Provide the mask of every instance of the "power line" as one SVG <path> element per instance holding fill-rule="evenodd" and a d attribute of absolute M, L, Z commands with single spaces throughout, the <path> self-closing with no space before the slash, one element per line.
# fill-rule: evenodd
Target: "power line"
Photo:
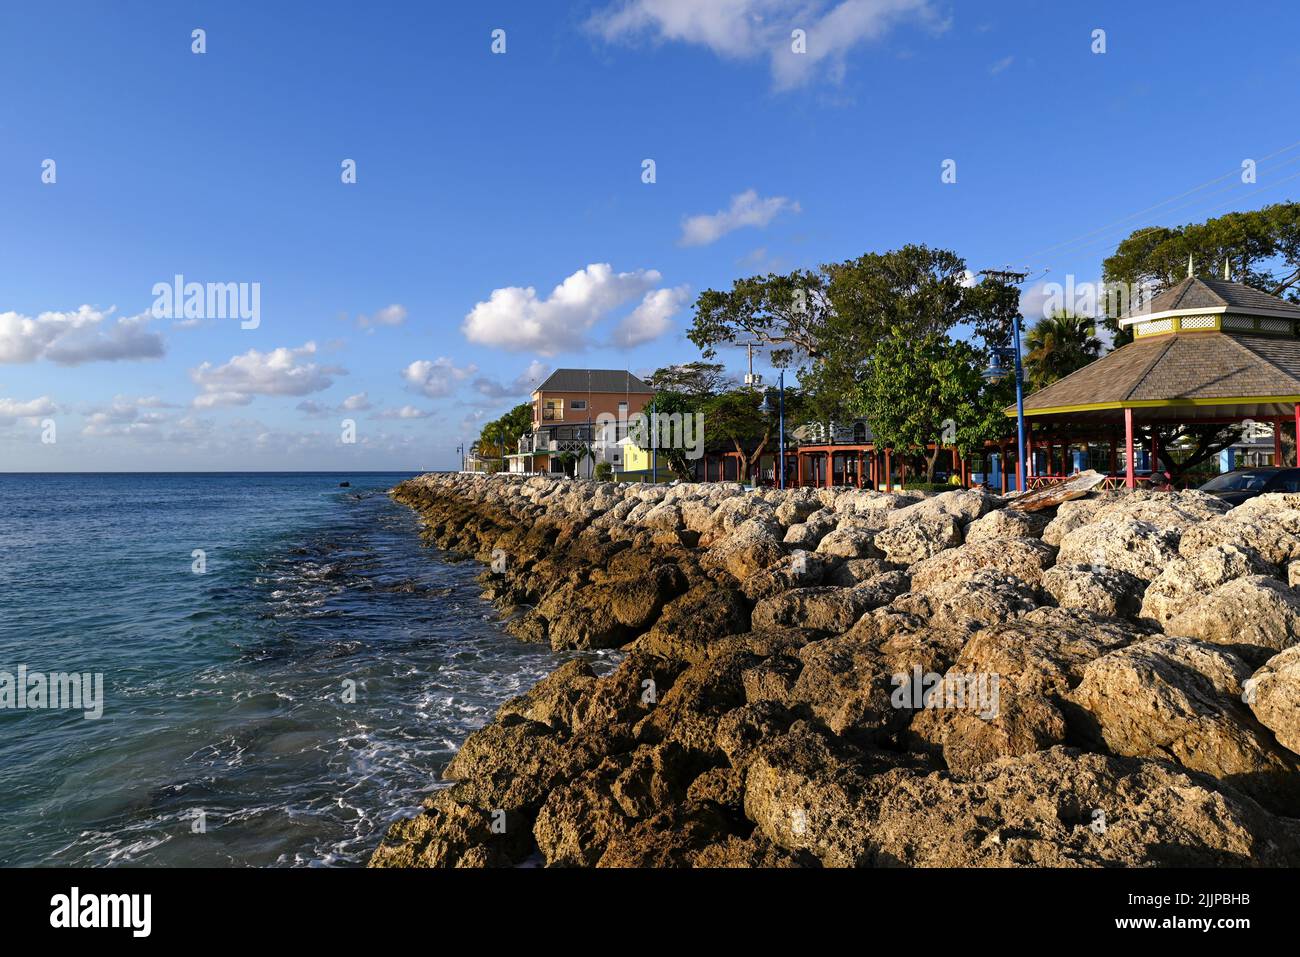
<path fill-rule="evenodd" d="M 1114 222 L 1090 231 L 1072 239 L 1063 241 L 1033 252 L 1023 258 L 1029 259 L 1037 257 L 1042 254 L 1066 247 L 1108 231 L 1134 219 L 1143 216 L 1171 203 L 1204 189 L 1232 176 L 1241 174 L 1239 168 L 1216 177 L 1137 212 L 1128 215 Z M 1263 157 L 1256 163 L 1261 163 L 1300 147 L 1300 140 Z M 1297 161 L 1293 159 L 1282 165 Z"/>

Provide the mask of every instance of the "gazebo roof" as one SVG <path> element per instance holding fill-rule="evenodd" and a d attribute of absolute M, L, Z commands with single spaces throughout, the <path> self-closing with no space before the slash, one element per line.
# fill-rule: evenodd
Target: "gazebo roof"
<path fill-rule="evenodd" d="M 1120 318 L 1121 325 L 1129 325 L 1174 315 L 1209 314 L 1228 312 L 1248 315 L 1300 319 L 1300 306 L 1245 284 L 1224 280 L 1209 280 L 1190 276 L 1158 295 L 1150 302 Z"/>
<path fill-rule="evenodd" d="M 1139 419 L 1215 420 L 1290 416 L 1300 395 L 1300 306 L 1240 283 L 1189 277 L 1156 297 L 1145 311 L 1128 315 L 1121 322 L 1134 328 L 1135 340 L 1025 398 L 1024 407 L 1026 416 L 1065 416 L 1085 420 L 1114 420 L 1127 408 Z M 1017 414 L 1014 405 L 1006 410 L 1008 416 Z"/>
<path fill-rule="evenodd" d="M 1184 405 L 1183 415 L 1189 418 L 1214 418 L 1229 414 L 1263 418 L 1290 414 L 1292 404 L 1300 400 L 1300 340 L 1255 334 L 1205 333 L 1151 337 L 1132 342 L 1026 398 L 1025 415 L 1045 415 L 1057 413 L 1094 413 L 1127 408 L 1155 410 Z"/>

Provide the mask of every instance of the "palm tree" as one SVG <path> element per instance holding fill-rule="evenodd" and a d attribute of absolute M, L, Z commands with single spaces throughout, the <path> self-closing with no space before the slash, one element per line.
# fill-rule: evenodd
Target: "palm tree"
<path fill-rule="evenodd" d="M 1044 388 L 1097 359 L 1101 350 L 1101 341 L 1095 337 L 1095 323 L 1090 318 L 1064 313 L 1056 313 L 1038 321 L 1029 329 L 1026 340 L 1027 352 L 1025 357 L 1026 379 L 1032 391 Z"/>

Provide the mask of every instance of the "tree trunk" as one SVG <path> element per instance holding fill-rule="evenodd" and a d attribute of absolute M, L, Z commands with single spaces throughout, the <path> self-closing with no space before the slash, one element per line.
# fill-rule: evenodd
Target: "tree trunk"
<path fill-rule="evenodd" d="M 933 484 L 934 480 L 934 473 L 940 448 L 936 441 L 934 452 L 926 454 L 926 484 Z"/>

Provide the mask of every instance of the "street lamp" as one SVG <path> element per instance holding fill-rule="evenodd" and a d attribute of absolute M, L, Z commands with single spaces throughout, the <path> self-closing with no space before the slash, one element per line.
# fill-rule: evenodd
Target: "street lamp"
<path fill-rule="evenodd" d="M 462 460 L 462 465 L 461 470 L 462 472 L 466 471 L 465 465 L 464 448 L 463 439 L 457 447 L 457 454 Z"/>
<path fill-rule="evenodd" d="M 1025 480 L 1025 428 L 1023 390 L 1023 370 L 1021 352 L 1019 314 L 1013 314 L 1013 346 L 1009 349 L 1005 347 L 993 347 L 992 363 L 983 373 L 983 378 L 992 383 L 1000 381 L 1007 375 L 1007 370 L 1003 364 L 1004 354 L 1010 352 L 1014 358 L 1014 373 L 1016 389 L 1017 415 L 1017 487 L 1022 493 L 1026 491 Z"/>
<path fill-rule="evenodd" d="M 784 402 L 784 371 L 781 369 L 778 380 L 778 413 L 779 417 L 778 444 L 778 463 L 776 468 L 779 488 L 784 490 L 785 484 L 784 472 L 785 466 Z M 760 414 L 769 415 L 773 412 L 770 399 L 770 393 L 765 393 L 760 409 Z"/>

